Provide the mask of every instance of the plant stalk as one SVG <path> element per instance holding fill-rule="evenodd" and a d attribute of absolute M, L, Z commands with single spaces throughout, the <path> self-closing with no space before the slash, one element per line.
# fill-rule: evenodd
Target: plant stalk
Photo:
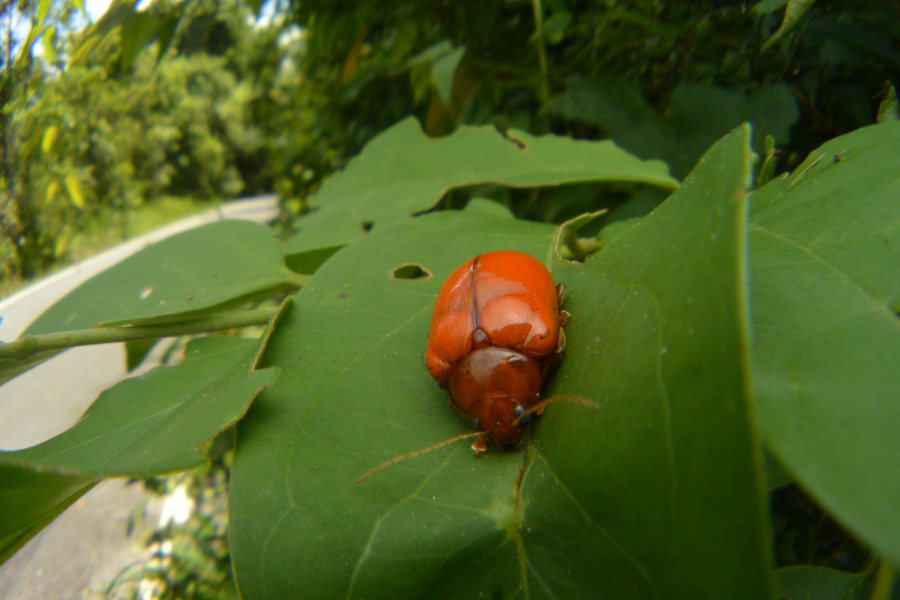
<path fill-rule="evenodd" d="M 532 0 L 532 5 L 535 23 L 535 35 L 538 48 L 538 54 L 541 77 L 540 86 L 540 93 L 542 102 L 546 103 L 549 99 L 549 80 L 547 55 L 543 27 L 543 13 L 542 0 Z"/>
<path fill-rule="evenodd" d="M 892 595 L 892 590 L 897 579 L 897 574 L 893 567 L 889 564 L 887 560 L 882 560 L 876 573 L 875 581 L 871 595 L 870 600 L 889 600 Z"/>
<path fill-rule="evenodd" d="M 23 359 L 43 351 L 64 349 L 77 346 L 160 338 L 225 330 L 249 326 L 267 324 L 277 315 L 277 308 L 260 308 L 251 310 L 230 312 L 193 320 L 149 325 L 135 325 L 113 326 L 26 336 L 10 343 L 0 343 L 0 359 Z"/>

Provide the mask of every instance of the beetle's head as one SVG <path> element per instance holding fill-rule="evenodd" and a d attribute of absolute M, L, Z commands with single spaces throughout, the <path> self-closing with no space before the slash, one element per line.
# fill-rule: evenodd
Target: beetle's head
<path fill-rule="evenodd" d="M 543 378 L 541 368 L 536 361 L 512 350 L 492 347 L 475 350 L 454 368 L 449 380 L 452 403 L 458 412 L 477 421 L 476 428 L 483 430 L 494 445 L 501 448 L 520 446 L 527 421 L 526 410 L 540 401 L 540 390 Z"/>

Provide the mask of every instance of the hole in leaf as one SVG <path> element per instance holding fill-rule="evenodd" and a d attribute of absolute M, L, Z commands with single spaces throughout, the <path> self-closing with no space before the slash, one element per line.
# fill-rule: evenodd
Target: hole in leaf
<path fill-rule="evenodd" d="M 392 272 L 393 279 L 400 280 L 420 280 L 429 278 L 433 275 L 420 265 L 415 263 L 409 263 L 396 267 Z"/>
<path fill-rule="evenodd" d="M 367 233 L 372 229 L 374 225 L 374 221 L 363 221 L 361 225 L 363 231 Z"/>

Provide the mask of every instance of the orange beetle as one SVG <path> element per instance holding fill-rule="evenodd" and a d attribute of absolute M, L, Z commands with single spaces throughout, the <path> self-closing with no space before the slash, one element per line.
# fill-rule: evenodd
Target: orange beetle
<path fill-rule="evenodd" d="M 516 447 L 521 444 L 527 417 L 532 412 L 540 412 L 540 391 L 545 373 L 561 358 L 565 348 L 564 326 L 569 315 L 560 309 L 565 286 L 555 284 L 551 275 L 542 263 L 530 255 L 514 251 L 500 251 L 480 255 L 466 262 L 451 274 L 439 293 L 433 315 L 426 358 L 429 371 L 442 387 L 449 388 L 451 406 L 461 415 L 473 419 L 473 424 L 482 434 L 472 447 L 477 452 L 486 452 L 488 440 L 498 447 Z"/>

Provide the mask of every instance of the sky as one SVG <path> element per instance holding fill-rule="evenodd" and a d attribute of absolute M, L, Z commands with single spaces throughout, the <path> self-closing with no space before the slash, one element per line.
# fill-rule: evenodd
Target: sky
<path fill-rule="evenodd" d="M 111 0 L 86 0 L 85 5 L 86 10 L 92 22 L 96 22 L 105 12 L 111 3 Z"/>

